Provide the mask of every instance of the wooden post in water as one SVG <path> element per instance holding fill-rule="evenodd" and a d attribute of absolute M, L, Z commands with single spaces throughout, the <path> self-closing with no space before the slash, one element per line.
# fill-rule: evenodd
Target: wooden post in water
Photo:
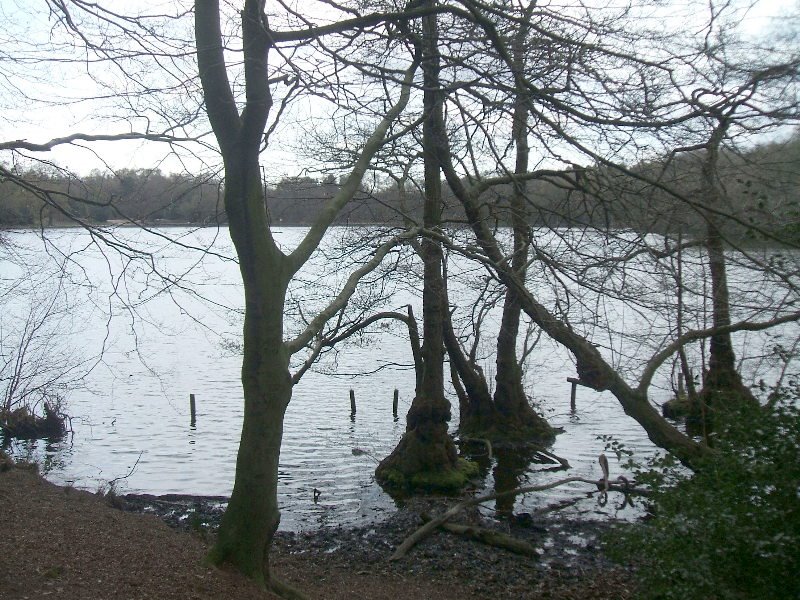
<path fill-rule="evenodd" d="M 350 389 L 349 392 L 350 397 L 351 415 L 352 416 L 356 414 L 356 405 L 355 394 L 353 389 Z"/>
<path fill-rule="evenodd" d="M 397 419 L 398 415 L 398 409 L 399 391 L 398 389 L 394 389 L 392 409 L 394 418 Z"/>
<path fill-rule="evenodd" d="M 196 423 L 196 407 L 195 394 L 190 394 L 190 426 L 194 427 Z"/>
<path fill-rule="evenodd" d="M 572 413 L 576 412 L 576 392 L 579 381 L 577 378 L 568 377 L 567 381 L 571 383 L 571 388 L 570 409 Z"/>

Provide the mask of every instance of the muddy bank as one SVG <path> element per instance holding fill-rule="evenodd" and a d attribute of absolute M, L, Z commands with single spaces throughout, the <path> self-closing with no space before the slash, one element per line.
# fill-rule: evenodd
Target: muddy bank
<path fill-rule="evenodd" d="M 522 556 L 449 533 L 439 532 L 421 542 L 401 561 L 389 562 L 388 558 L 399 544 L 423 522 L 423 515 L 436 515 L 457 501 L 439 497 L 415 499 L 381 521 L 357 527 L 324 527 L 302 532 L 278 532 L 274 547 L 278 567 L 283 560 L 299 560 L 323 565 L 332 573 L 366 573 L 393 576 L 418 576 L 428 579 L 452 579 L 468 586 L 480 598 L 500 593 L 499 597 L 571 597 L 571 589 L 587 598 L 602 598 L 607 591 L 609 581 L 614 580 L 614 593 L 607 597 L 627 598 L 629 586 L 627 573 L 614 566 L 603 554 L 598 538 L 614 524 L 610 521 L 583 520 L 550 513 L 538 515 L 523 514 L 504 520 L 487 517 L 474 510 L 465 513 L 456 521 L 500 531 L 530 543 L 537 551 L 537 557 Z M 119 499 L 126 510 L 154 514 L 172 526 L 212 539 L 225 507 L 224 498 L 213 497 L 127 495 Z M 556 589 L 560 590 L 557 595 L 547 596 Z"/>

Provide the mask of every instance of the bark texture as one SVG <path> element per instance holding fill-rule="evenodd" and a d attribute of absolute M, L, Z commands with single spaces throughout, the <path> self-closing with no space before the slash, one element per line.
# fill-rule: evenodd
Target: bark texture
<path fill-rule="evenodd" d="M 379 464 L 376 470 L 377 481 L 392 488 L 403 488 L 407 490 L 453 490 L 464 486 L 473 469 L 466 461 L 459 461 L 454 443 L 448 433 L 448 423 L 451 417 L 450 404 L 444 395 L 444 349 L 443 340 L 447 311 L 441 242 L 426 237 L 421 243 L 419 252 L 424 264 L 422 373 L 415 397 L 407 416 L 406 432 L 392 453 Z M 423 124 L 423 148 L 425 191 L 423 223 L 426 229 L 437 230 L 441 225 L 442 191 L 439 160 L 437 153 L 438 140 L 444 135 L 442 113 L 442 93 L 439 87 L 440 58 L 438 52 L 438 36 L 436 15 L 423 17 L 422 60 L 424 91 L 423 101 L 426 118 Z M 425 5 L 433 7 L 434 1 L 430 0 Z"/>
<path fill-rule="evenodd" d="M 460 418 L 460 430 L 470 435 L 493 440 L 533 440 L 544 443 L 552 441 L 555 436 L 553 428 L 531 406 L 524 388 L 522 367 L 517 356 L 517 345 L 522 307 L 517 293 L 513 287 L 508 287 L 505 296 L 500 330 L 497 336 L 495 390 L 493 398 L 481 389 L 474 395 L 469 395 L 469 383 L 465 380 L 469 402 L 463 403 Z M 513 252 L 509 267 L 520 281 L 525 281 L 529 251 L 530 228 L 528 215 L 526 180 L 520 177 L 514 181 L 509 205 L 513 239 Z M 515 145 L 515 174 L 521 176 L 527 173 L 529 168 L 528 120 L 529 116 L 527 90 L 518 83 L 515 93 L 512 134 Z M 525 68 L 525 44 L 529 31 L 528 19 L 535 3 L 530 2 L 513 40 L 513 68 L 521 76 Z"/>

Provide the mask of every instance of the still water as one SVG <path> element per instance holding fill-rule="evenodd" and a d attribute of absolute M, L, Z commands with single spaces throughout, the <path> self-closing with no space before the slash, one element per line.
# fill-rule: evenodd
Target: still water
<path fill-rule="evenodd" d="M 103 489 L 114 479 L 118 492 L 227 496 L 231 492 L 242 412 L 237 345 L 241 323 L 242 292 L 227 230 L 171 229 L 161 233 L 183 245 L 179 247 L 164 238 L 129 229 L 117 233 L 131 248 L 147 246 L 150 254 L 144 258 L 93 244 L 87 233 L 73 230 L 47 231 L 44 244 L 36 231 L 11 234 L 25 266 L 4 264 L 2 277 L 9 281 L 23 269 L 57 260 L 70 274 L 58 282 L 69 298 L 60 327 L 69 331 L 63 351 L 78 359 L 86 374 L 81 383 L 69 390 L 67 405 L 73 432 L 64 441 L 15 443 L 14 454 L 39 459 L 49 480 L 92 490 Z M 390 324 L 329 354 L 296 385 L 286 417 L 279 478 L 283 530 L 338 524 L 353 524 L 382 516 L 396 505 L 374 482 L 375 462 L 388 454 L 400 438 L 415 387 L 407 339 L 401 330 Z M 571 475 L 600 478 L 597 456 L 604 450 L 603 435 L 611 435 L 643 459 L 656 450 L 610 394 L 578 387 L 577 411 L 569 411 L 570 385 L 565 379 L 576 374 L 568 354 L 542 339 L 527 360 L 528 392 L 553 425 L 564 429 L 550 451 L 570 461 L 571 471 L 552 472 L 552 466 L 500 457 L 485 463 L 480 488 L 539 483 Z M 336 242 L 348 233 L 342 228 L 325 239 L 329 252 L 320 253 L 300 275 L 287 306 L 287 329 L 299 328 L 303 318 L 328 297 L 346 275 L 330 268 Z M 378 274 L 364 293 L 385 308 L 399 309 L 410 303 L 420 317 L 419 283 L 408 283 L 407 277 Z M 577 485 L 517 499 L 516 510 L 531 510 L 573 498 L 582 498 L 573 511 L 616 513 L 614 499 L 602 510 L 585 486 Z M 54 271 L 42 265 L 30 277 L 40 295 L 53 294 Z M 450 287 L 453 303 L 464 306 L 473 286 L 469 276 Z M 276 233 L 277 242 L 290 250 L 307 230 L 288 227 Z M 30 294 L 17 301 L 17 310 L 23 312 L 42 299 Z M 393 390 L 399 390 L 400 419 L 392 418 Z M 190 423 L 189 394 L 196 394 L 197 421 Z M 671 392 L 664 385 L 653 394 L 657 402 L 666 400 Z M 486 318 L 488 339 L 497 319 L 496 311 Z M 354 390 L 358 412 L 351 416 L 349 392 Z M 623 472 L 611 455 L 612 477 Z M 487 375 L 491 376 L 490 350 L 486 350 Z M 453 429 L 457 428 L 457 413 L 454 409 Z"/>

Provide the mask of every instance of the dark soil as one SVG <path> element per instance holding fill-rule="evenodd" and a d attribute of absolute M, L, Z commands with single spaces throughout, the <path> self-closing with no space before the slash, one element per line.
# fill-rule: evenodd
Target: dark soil
<path fill-rule="evenodd" d="M 186 497 L 101 496 L 49 484 L 30 471 L 12 468 L 0 474 L 0 594 L 0 598 L 38 598 L 53 594 L 61 599 L 82 598 L 272 598 L 235 573 L 203 566 L 202 561 L 224 508 L 222 499 Z M 530 542 L 542 553 L 539 559 L 517 555 L 446 533 L 437 533 L 418 545 L 402 561 L 387 561 L 396 546 L 421 524 L 421 514 L 437 514 L 449 501 L 429 497 L 413 501 L 381 523 L 355 528 L 323 528 L 301 533 L 279 532 L 270 558 L 275 574 L 316 599 L 431 599 L 441 600 L 499 598 L 625 599 L 633 597 L 629 574 L 610 565 L 598 547 L 597 537 L 610 524 L 553 517 L 520 516 L 508 523 L 485 518 L 473 511 L 459 520 L 495 528 Z"/>

